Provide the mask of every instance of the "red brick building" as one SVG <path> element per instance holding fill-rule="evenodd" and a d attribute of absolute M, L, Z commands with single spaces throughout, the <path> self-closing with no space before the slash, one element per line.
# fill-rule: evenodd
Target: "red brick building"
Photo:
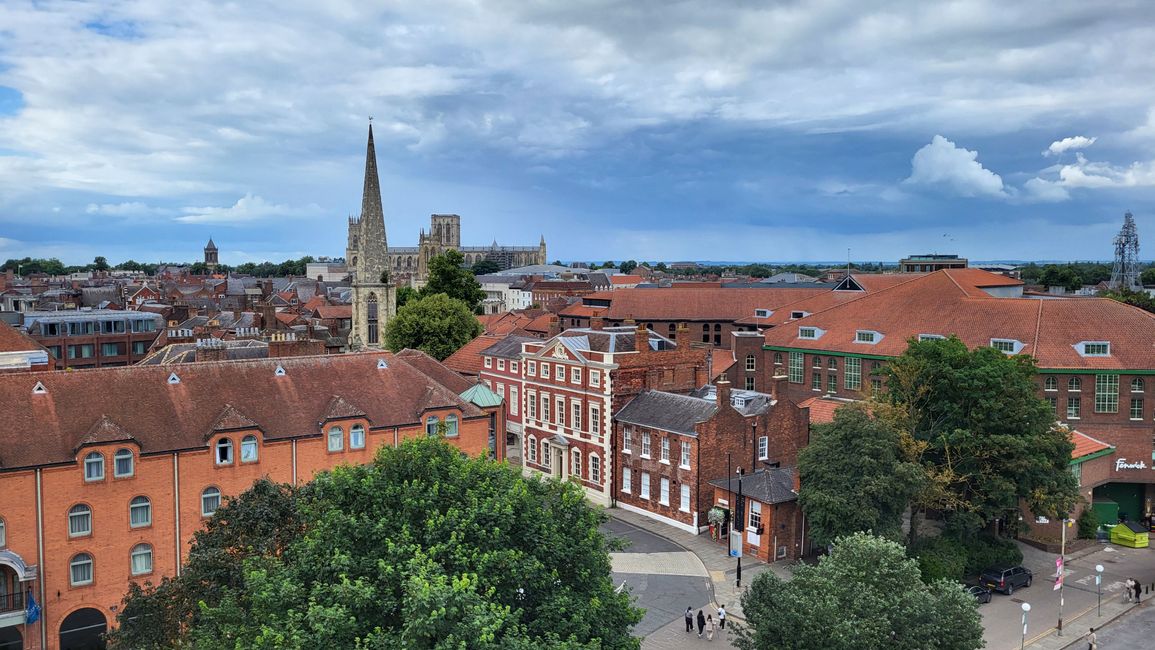
<path fill-rule="evenodd" d="M 166 324 L 163 316 L 152 312 L 125 310 L 94 309 L 47 312 L 25 312 L 23 325 L 30 337 L 45 347 L 54 358 L 59 369 L 80 369 L 131 365 L 143 359 Z"/>
<path fill-rule="evenodd" d="M 797 502 L 799 485 L 795 468 L 761 468 L 752 473 L 712 481 L 714 506 L 729 514 L 731 508 L 742 512 L 741 533 L 726 542 L 732 546 L 740 545 L 743 555 L 756 557 L 765 562 L 801 558 L 805 551 L 805 522 Z M 742 488 L 739 494 L 739 480 Z"/>
<path fill-rule="evenodd" d="M 130 367 L 80 371 L 0 374 L 0 495 L 0 642 L 52 649 L 62 647 L 61 637 L 78 648 L 112 622 L 129 580 L 156 582 L 179 572 L 193 534 L 227 496 L 241 493 L 258 477 L 297 484 L 336 464 L 367 462 L 379 447 L 446 429 L 447 439 L 467 454 L 502 453 L 493 446 L 493 431 L 504 427 L 500 407 L 481 408 L 461 397 L 457 390 L 469 382 L 448 386 L 417 367 L 438 364 L 421 353 L 372 353 L 204 363 L 175 367 Z M 24 597 L 31 592 L 42 609 L 40 622 L 24 627 Z M 442 366 L 441 377 L 465 381 Z M 94 625 L 83 633 L 68 630 Z"/>
<path fill-rule="evenodd" d="M 55 369 L 55 360 L 42 345 L 23 332 L 0 320 L 0 373 L 15 372 L 26 372 Z"/>

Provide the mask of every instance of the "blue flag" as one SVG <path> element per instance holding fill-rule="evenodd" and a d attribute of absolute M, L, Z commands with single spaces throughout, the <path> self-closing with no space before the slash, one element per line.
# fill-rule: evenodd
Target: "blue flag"
<path fill-rule="evenodd" d="M 27 624 L 31 624 L 38 621 L 41 613 L 41 609 L 34 599 L 31 590 L 27 594 L 26 621 Z"/>

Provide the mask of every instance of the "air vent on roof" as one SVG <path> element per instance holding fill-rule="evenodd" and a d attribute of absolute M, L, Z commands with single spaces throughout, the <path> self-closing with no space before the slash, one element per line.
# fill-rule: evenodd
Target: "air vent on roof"
<path fill-rule="evenodd" d="M 275 370 L 274 373 L 275 376 L 280 377 L 285 376 L 286 372 L 282 365 L 278 365 Z"/>
<path fill-rule="evenodd" d="M 45 386 L 39 380 L 34 386 L 32 390 L 33 394 L 46 394 L 47 390 Z"/>
<path fill-rule="evenodd" d="M 168 380 L 167 380 L 169 384 L 179 384 L 180 380 L 179 376 L 174 372 L 169 375 Z"/>
<path fill-rule="evenodd" d="M 387 369 L 388 365 L 385 359 L 384 358 L 380 358 L 377 362 L 377 369 Z"/>

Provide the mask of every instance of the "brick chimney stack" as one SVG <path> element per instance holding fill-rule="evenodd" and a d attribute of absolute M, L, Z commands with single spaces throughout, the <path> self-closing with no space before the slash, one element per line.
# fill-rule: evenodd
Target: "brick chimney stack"
<path fill-rule="evenodd" d="M 604 327 L 604 319 L 600 316 L 592 316 L 590 323 L 590 328 L 593 330 L 602 330 Z"/>
<path fill-rule="evenodd" d="M 551 314 L 548 319 L 548 326 L 547 339 L 558 335 L 561 331 L 560 320 L 557 314 Z"/>
<path fill-rule="evenodd" d="M 775 375 L 770 378 L 769 386 L 769 390 L 772 400 L 777 401 L 783 396 L 783 392 L 784 384 L 788 377 L 785 375 Z"/>
<path fill-rule="evenodd" d="M 649 340 L 649 331 L 643 324 L 638 324 L 635 330 L 635 350 L 638 352 L 646 352 L 650 351 Z"/>
<path fill-rule="evenodd" d="M 715 384 L 717 404 L 719 408 L 730 406 L 731 402 L 731 383 L 725 379 L 720 379 Z"/>

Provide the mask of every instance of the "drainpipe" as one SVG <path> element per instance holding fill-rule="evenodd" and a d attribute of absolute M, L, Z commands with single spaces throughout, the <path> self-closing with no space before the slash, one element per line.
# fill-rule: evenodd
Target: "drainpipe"
<path fill-rule="evenodd" d="M 293 486 L 297 486 L 297 439 L 293 438 L 291 441 L 291 482 Z"/>
<path fill-rule="evenodd" d="M 175 522 L 175 545 L 176 575 L 181 576 L 182 560 L 181 547 L 182 549 L 181 528 L 180 488 L 179 465 L 179 453 L 174 451 L 173 457 L 174 518 Z"/>
<path fill-rule="evenodd" d="M 40 623 L 40 639 L 42 648 L 47 648 L 47 630 L 46 619 L 48 606 L 46 599 L 44 552 L 43 523 L 42 471 L 38 468 L 35 475 L 36 491 L 37 535 L 38 557 L 38 577 L 40 596 L 40 600 L 42 611 Z"/>

